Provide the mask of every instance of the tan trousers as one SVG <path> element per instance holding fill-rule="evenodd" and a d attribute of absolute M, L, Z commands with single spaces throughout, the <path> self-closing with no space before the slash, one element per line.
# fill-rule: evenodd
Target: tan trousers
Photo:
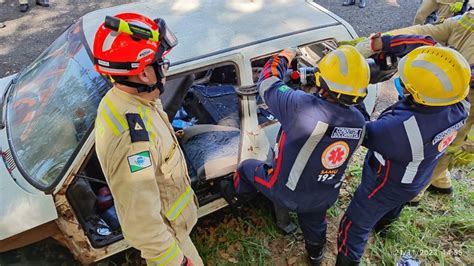
<path fill-rule="evenodd" d="M 441 4 L 439 3 L 435 0 L 423 0 L 415 16 L 413 23 L 413 25 L 422 25 L 425 23 L 426 19 L 429 15 L 435 11 L 438 11 L 438 20 L 443 19 L 445 19 L 453 16 L 453 13 L 450 12 L 450 5 L 448 4 Z M 453 3 L 455 2 L 457 1 L 453 1 Z"/>
<path fill-rule="evenodd" d="M 440 159 L 434 170 L 430 184 L 426 187 L 411 201 L 414 202 L 420 201 L 423 196 L 424 192 L 427 188 L 430 185 L 440 188 L 448 188 L 452 186 L 451 181 L 451 176 L 448 167 L 452 156 L 444 154 Z M 471 104 L 469 116 L 464 127 L 459 131 L 457 136 L 450 146 L 450 148 L 458 148 L 464 145 L 467 135 L 471 129 L 474 123 L 474 102 Z M 469 97 L 471 100 L 474 99 L 474 89 L 471 89 L 469 93 Z"/>
<path fill-rule="evenodd" d="M 186 257 L 190 259 L 193 265 L 194 266 L 202 266 L 204 265 L 202 260 L 198 252 L 191 239 L 189 236 L 181 237 L 181 239 L 177 239 L 178 243 L 178 245 Z M 156 265 L 152 262 L 151 262 L 147 261 L 147 265 Z"/>
<path fill-rule="evenodd" d="M 180 241 L 179 240 L 179 245 L 183 252 L 187 258 L 191 259 L 193 265 L 196 266 L 202 266 L 204 265 L 202 260 L 199 254 L 190 237 L 188 235 L 186 238 Z"/>

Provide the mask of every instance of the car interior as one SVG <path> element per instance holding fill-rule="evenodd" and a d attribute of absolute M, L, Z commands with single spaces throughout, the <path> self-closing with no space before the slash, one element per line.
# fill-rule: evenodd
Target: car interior
<path fill-rule="evenodd" d="M 162 104 L 178 137 L 186 159 L 193 189 L 196 193 L 201 206 L 221 197 L 220 191 L 216 181 L 222 177 L 231 176 L 236 168 L 238 161 L 240 137 L 240 115 L 239 98 L 234 88 L 239 85 L 236 66 L 232 64 L 224 64 L 169 78 L 165 85 L 165 91 L 161 97 Z M 70 204 L 92 245 L 97 248 L 106 246 L 123 238 L 113 203 L 113 199 L 108 188 L 94 149 L 92 150 L 67 190 L 66 195 Z"/>
<path fill-rule="evenodd" d="M 165 92 L 160 97 L 164 108 L 179 140 L 185 156 L 192 185 L 201 206 L 220 198 L 221 194 L 218 182 L 224 177 L 231 177 L 238 164 L 240 137 L 240 112 L 239 97 L 235 90 L 239 84 L 237 67 L 231 63 L 204 68 L 199 70 L 170 77 L 165 84 Z M 107 185 L 94 149 L 92 150 L 67 190 L 66 195 L 80 223 L 87 235 L 92 245 L 97 248 L 106 246 L 123 238 L 115 209 L 113 205 L 113 199 Z M 303 53 L 298 59 L 296 67 L 307 67 L 314 66 L 318 60 L 336 46 L 332 40 L 305 46 L 301 49 Z M 259 124 L 263 127 L 276 121 L 267 106 L 258 98 L 258 116 Z M 264 65 L 271 55 L 267 55 L 251 61 L 255 83 Z"/>

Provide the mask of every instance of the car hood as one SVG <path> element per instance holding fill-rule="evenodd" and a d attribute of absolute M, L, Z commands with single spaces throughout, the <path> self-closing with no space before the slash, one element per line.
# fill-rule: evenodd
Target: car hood
<path fill-rule="evenodd" d="M 233 0 L 222 1 L 206 0 L 190 0 L 182 1 L 154 0 L 111 7 L 97 10 L 85 15 L 82 20 L 84 35 L 89 47 L 93 47 L 94 36 L 98 28 L 104 21 L 105 16 L 126 12 L 133 12 L 142 14 L 152 18 L 163 17 L 170 28 L 177 36 L 179 43 L 167 57 L 173 64 L 173 68 L 179 64 L 219 54 L 225 54 L 248 46 L 253 45 L 277 38 L 283 38 L 294 34 L 342 24 L 342 20 L 328 11 L 309 1 L 267 1 Z"/>
<path fill-rule="evenodd" d="M 0 149 L 1 153 L 0 168 L 0 241 L 28 230 L 57 218 L 57 214 L 52 195 L 47 195 L 32 187 L 24 180 L 14 179 L 12 173 L 17 177 L 21 175 L 15 165 L 12 158 L 6 132 L 6 128 L 0 129 Z M 11 81 L 17 75 L 12 75 L 7 77 L 0 79 L 0 97 L 3 97 L 4 93 Z"/>

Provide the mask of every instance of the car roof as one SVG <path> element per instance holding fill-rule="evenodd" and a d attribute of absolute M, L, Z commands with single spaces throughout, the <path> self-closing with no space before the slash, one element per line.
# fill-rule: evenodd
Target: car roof
<path fill-rule="evenodd" d="M 207 0 L 178 0 L 174 1 L 162 0 L 128 4 L 99 10 L 86 14 L 83 18 L 83 29 L 88 44 L 92 49 L 95 32 L 107 15 L 113 15 L 124 12 L 133 12 L 145 15 L 153 19 L 159 17 L 164 18 L 170 28 L 177 36 L 179 43 L 167 57 L 175 64 L 186 62 L 212 55 L 224 53 L 254 44 L 285 36 L 336 25 L 343 23 L 338 17 L 321 7 L 309 1 L 299 0 L 225 0 L 221 1 Z"/>

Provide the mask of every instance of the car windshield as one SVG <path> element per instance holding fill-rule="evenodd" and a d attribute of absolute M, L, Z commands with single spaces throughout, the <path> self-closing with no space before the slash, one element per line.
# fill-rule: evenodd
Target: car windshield
<path fill-rule="evenodd" d="M 7 117 L 7 124 L 12 152 L 21 171 L 34 186 L 41 189 L 47 188 L 55 184 L 79 145 L 81 140 L 93 124 L 100 99 L 108 89 L 108 85 L 104 78 L 94 71 L 93 65 L 85 46 L 81 28 L 81 20 L 66 30 L 60 37 L 29 66 L 20 74 L 8 102 Z"/>

